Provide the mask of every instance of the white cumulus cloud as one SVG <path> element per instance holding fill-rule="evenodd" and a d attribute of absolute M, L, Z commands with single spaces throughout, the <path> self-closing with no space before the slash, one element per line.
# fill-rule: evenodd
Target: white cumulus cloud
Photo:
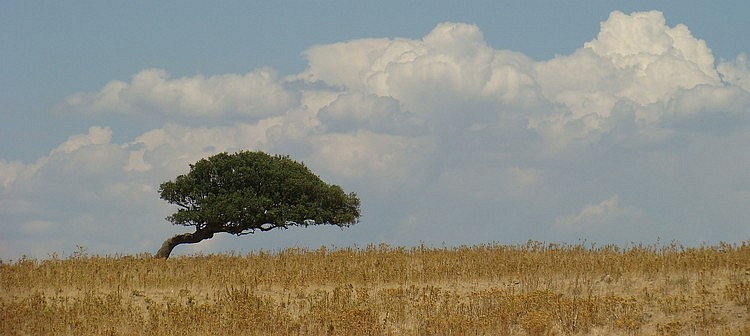
<path fill-rule="evenodd" d="M 242 116 L 253 118 L 268 116 L 284 110 L 296 104 L 297 98 L 295 94 L 285 89 L 280 83 L 276 73 L 270 69 L 262 69 L 240 75 L 231 74 L 206 77 L 200 76 L 173 78 L 163 69 L 146 69 L 134 75 L 131 82 L 112 81 L 98 92 L 76 94 L 68 97 L 58 108 L 65 111 L 93 114 L 115 113 L 136 114 L 161 114 L 178 117 L 214 118 L 224 116 Z"/>

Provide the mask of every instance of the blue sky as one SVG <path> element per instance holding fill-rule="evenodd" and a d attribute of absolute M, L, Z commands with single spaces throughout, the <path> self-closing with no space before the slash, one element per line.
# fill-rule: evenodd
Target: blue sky
<path fill-rule="evenodd" d="M 746 54 L 750 49 L 750 5 L 743 1 L 701 2 L 668 1 L 400 2 L 148 2 L 28 2 L 0 3 L 0 218 L 0 258 L 71 253 L 78 244 L 97 254 L 153 252 L 167 236 L 186 231 L 163 220 L 174 209 L 157 198 L 158 184 L 186 171 L 188 163 L 217 152 L 254 149 L 291 154 L 331 181 L 359 194 L 363 202 L 363 222 L 346 230 L 320 227 L 237 237 L 228 236 L 176 250 L 181 253 L 275 249 L 293 246 L 347 245 L 385 242 L 398 245 L 433 244 L 520 243 L 529 239 L 562 242 L 630 243 L 677 240 L 686 244 L 745 241 L 749 238 L 750 164 L 750 78 Z"/>

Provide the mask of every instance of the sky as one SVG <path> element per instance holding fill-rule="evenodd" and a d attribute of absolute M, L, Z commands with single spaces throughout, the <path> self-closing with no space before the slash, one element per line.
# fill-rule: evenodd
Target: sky
<path fill-rule="evenodd" d="M 175 254 L 215 253 L 378 244 L 448 246 L 542 242 L 633 245 L 675 241 L 688 246 L 746 242 L 750 237 L 750 17 L 747 1 L 573 1 L 371 1 L 282 1 L 272 2 L 128 1 L 19 1 L 0 4 L 0 260 L 65 256 L 82 250 L 95 255 L 153 254 L 167 237 L 191 231 L 163 219 L 177 209 L 159 198 L 158 185 L 188 171 L 191 163 L 217 153 L 256 150 L 288 155 L 304 163 L 325 180 L 357 194 L 362 202 L 362 221 L 349 228 L 321 226 L 266 232 L 240 237 L 224 234 L 198 244 L 177 246 Z"/>

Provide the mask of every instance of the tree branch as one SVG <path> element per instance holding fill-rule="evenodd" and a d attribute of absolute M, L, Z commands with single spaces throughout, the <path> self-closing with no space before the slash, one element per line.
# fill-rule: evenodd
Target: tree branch
<path fill-rule="evenodd" d="M 172 251 L 177 245 L 182 244 L 186 244 L 197 243 L 203 240 L 212 238 L 215 232 L 206 230 L 198 230 L 195 232 L 176 235 L 164 241 L 160 249 L 156 252 L 155 258 L 160 258 L 167 259 L 170 255 Z"/>

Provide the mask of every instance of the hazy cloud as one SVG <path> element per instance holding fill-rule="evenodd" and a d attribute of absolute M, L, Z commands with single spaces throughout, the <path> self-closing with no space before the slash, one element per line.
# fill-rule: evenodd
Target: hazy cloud
<path fill-rule="evenodd" d="M 621 205 L 619 196 L 615 194 L 611 197 L 597 204 L 589 204 L 585 206 L 577 213 L 557 217 L 554 222 L 556 227 L 560 229 L 580 231 L 593 229 L 610 227 L 614 225 L 626 225 L 641 216 L 641 211 L 633 207 Z"/>
<path fill-rule="evenodd" d="M 4 189 L 9 189 L 14 182 L 25 166 L 22 162 L 18 161 L 7 162 L 6 160 L 0 158 L 0 183 Z"/>
<path fill-rule="evenodd" d="M 322 108 L 318 114 L 318 119 L 327 127 L 326 131 L 337 133 L 354 131 L 360 129 L 364 129 L 380 133 L 390 134 L 409 134 L 414 135 L 423 132 L 424 120 L 410 113 L 402 110 L 397 100 L 391 97 L 378 96 L 371 94 L 365 94 L 357 92 L 343 94 L 334 101 Z"/>

